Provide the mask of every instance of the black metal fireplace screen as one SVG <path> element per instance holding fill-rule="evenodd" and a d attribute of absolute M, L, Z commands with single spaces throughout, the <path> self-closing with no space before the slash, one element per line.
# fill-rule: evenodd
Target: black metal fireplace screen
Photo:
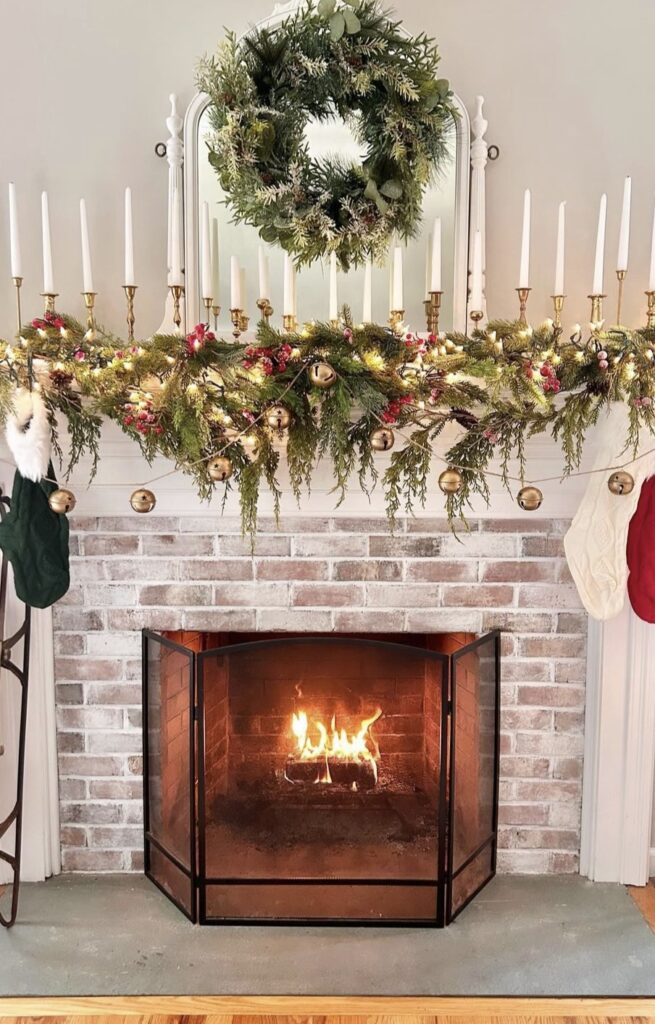
<path fill-rule="evenodd" d="M 257 636 L 187 633 L 161 635 L 144 630 L 145 873 L 192 921 L 204 924 L 304 923 L 443 926 L 449 924 L 496 873 L 498 804 L 500 637 L 497 631 L 467 642 L 466 634 L 398 636 L 392 641 L 348 636 Z"/>

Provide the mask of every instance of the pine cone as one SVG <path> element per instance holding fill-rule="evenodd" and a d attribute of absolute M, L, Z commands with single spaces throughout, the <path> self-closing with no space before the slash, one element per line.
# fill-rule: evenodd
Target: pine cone
<path fill-rule="evenodd" d="M 468 410 L 460 408 L 451 408 L 451 418 L 455 420 L 459 425 L 468 430 L 472 429 L 478 422 L 477 417 Z"/>

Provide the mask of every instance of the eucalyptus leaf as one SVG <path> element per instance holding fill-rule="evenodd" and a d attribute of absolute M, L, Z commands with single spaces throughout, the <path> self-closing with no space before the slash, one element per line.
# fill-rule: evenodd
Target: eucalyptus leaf
<path fill-rule="evenodd" d="M 361 24 L 360 20 L 352 10 L 348 9 L 344 9 L 343 16 L 346 28 L 346 32 L 350 35 L 356 34 L 361 28 Z"/>
<path fill-rule="evenodd" d="M 276 228 L 271 226 L 265 226 L 260 229 L 260 235 L 263 240 L 269 243 L 273 243 L 277 241 L 278 235 Z"/>
<path fill-rule="evenodd" d="M 317 10 L 319 15 L 327 19 L 331 17 L 335 11 L 336 7 L 336 0 L 319 0 Z"/>
<path fill-rule="evenodd" d="M 329 26 L 332 39 L 334 42 L 338 42 L 342 37 L 346 29 L 346 23 L 344 14 L 340 12 L 337 12 L 332 15 L 329 22 Z"/>
<path fill-rule="evenodd" d="M 359 9 L 361 5 L 362 0 L 343 0 L 349 6 L 354 9 Z"/>
<path fill-rule="evenodd" d="M 395 179 L 388 179 L 380 188 L 380 192 L 385 196 L 391 199 L 401 199 L 403 192 L 403 188 L 401 183 Z"/>
<path fill-rule="evenodd" d="M 445 98 L 448 94 L 450 90 L 450 84 L 448 79 L 438 79 L 435 84 L 439 94 L 441 98 Z"/>

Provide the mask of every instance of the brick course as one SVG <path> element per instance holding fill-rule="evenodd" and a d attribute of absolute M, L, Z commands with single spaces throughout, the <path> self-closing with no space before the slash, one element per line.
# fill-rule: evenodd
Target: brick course
<path fill-rule="evenodd" d="M 264 518 L 253 552 L 236 519 L 215 520 L 204 517 L 143 516 L 71 518 L 71 592 L 54 610 L 64 870 L 75 871 L 135 871 L 141 868 L 140 628 L 161 629 L 261 631 L 430 632 L 503 630 L 502 743 L 499 870 L 507 872 L 569 872 L 577 870 L 583 746 L 586 620 L 565 563 L 561 539 L 569 523 L 526 516 L 518 520 L 472 521 L 470 533 L 454 537 L 443 519 L 402 520 L 391 537 L 384 519 L 289 517 L 278 524 Z"/>

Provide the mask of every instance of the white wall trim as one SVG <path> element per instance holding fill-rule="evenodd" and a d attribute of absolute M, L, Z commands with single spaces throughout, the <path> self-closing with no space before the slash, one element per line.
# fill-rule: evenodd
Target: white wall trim
<path fill-rule="evenodd" d="M 655 846 L 650 848 L 649 865 L 649 874 L 650 878 L 655 877 Z"/>
<path fill-rule="evenodd" d="M 608 622 L 590 621 L 588 639 L 587 692 L 581 850 L 581 873 L 595 881 L 642 885 L 648 881 L 651 855 L 650 846 L 655 757 L 655 690 L 648 665 L 655 664 L 655 627 L 639 620 L 627 602 L 620 615 Z"/>

